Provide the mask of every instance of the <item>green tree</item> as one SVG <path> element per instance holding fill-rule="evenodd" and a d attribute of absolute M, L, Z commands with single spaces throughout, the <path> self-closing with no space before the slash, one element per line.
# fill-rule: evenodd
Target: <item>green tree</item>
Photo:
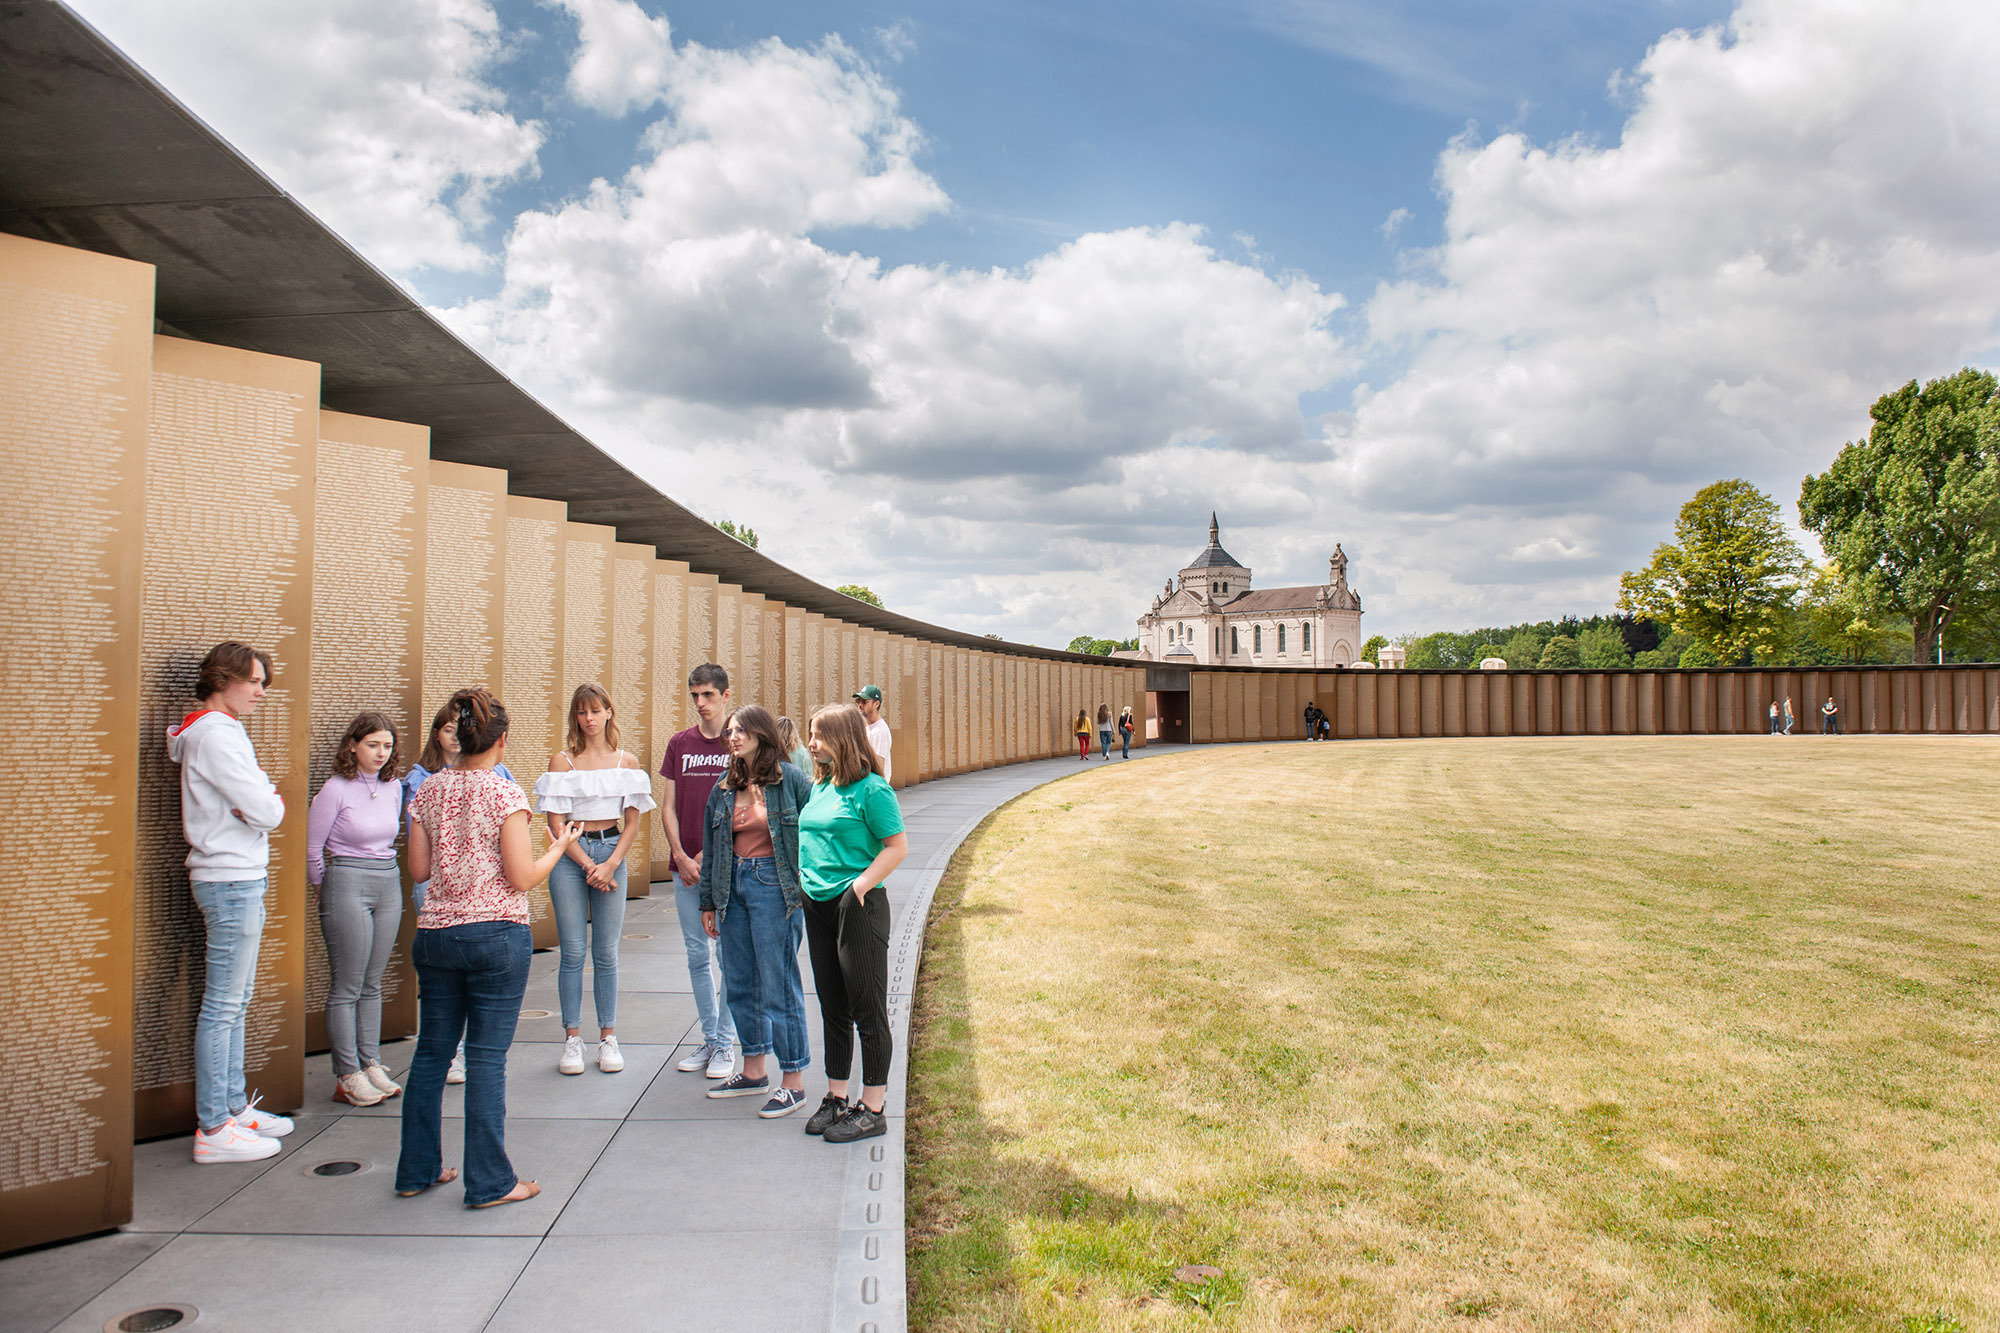
<path fill-rule="evenodd" d="M 1576 668 L 1583 664 L 1576 640 L 1567 635 L 1559 634 L 1552 637 L 1544 647 L 1537 664 L 1539 668 L 1548 669 Z"/>
<path fill-rule="evenodd" d="M 1874 423 L 1865 441 L 1847 443 L 1824 474 L 1804 478 L 1799 503 L 1802 524 L 1818 536 L 1828 556 L 1859 583 L 1859 595 L 1873 606 L 1911 619 L 1914 662 L 1926 662 L 1965 598 L 1993 586 L 2000 575 L 2000 383 L 1993 374 L 1968 368 L 1920 386 L 1914 380 L 1877 400 L 1869 412 Z"/>
<path fill-rule="evenodd" d="M 1538 664 L 1542 653 L 1543 637 L 1531 626 L 1524 626 L 1514 631 L 1507 639 L 1501 653 L 1511 670 L 1527 670 L 1535 668 Z"/>
<path fill-rule="evenodd" d="M 1479 644 L 1473 651 L 1471 664 L 1475 666 L 1487 658 L 1505 657 L 1502 645 L 1488 640 Z"/>
<path fill-rule="evenodd" d="M 1615 621 L 1602 619 L 1595 624 L 1583 630 L 1576 641 L 1582 667 L 1596 669 L 1621 669 L 1631 665 L 1631 657 L 1626 647 L 1624 635 Z"/>
<path fill-rule="evenodd" d="M 715 520 L 715 527 L 754 549 L 759 545 L 758 533 L 746 525 L 738 525 L 727 519 Z"/>
<path fill-rule="evenodd" d="M 1802 590 L 1801 609 L 1805 623 L 1805 637 L 1824 648 L 1835 662 L 1856 663 L 1882 659 L 1885 649 L 1899 637 L 1894 627 L 1888 624 L 1873 605 L 1862 580 L 1845 578 L 1837 562 L 1831 561 L 1809 569 Z"/>
<path fill-rule="evenodd" d="M 1696 640 L 1684 650 L 1678 662 L 1679 667 L 1689 669 L 1714 667 L 1722 664 L 1714 651 L 1707 643 Z"/>
<path fill-rule="evenodd" d="M 1679 666 L 1684 653 L 1696 643 L 1693 637 L 1683 632 L 1676 631 L 1663 636 L 1656 647 L 1636 654 L 1632 664 L 1635 669 L 1648 669 L 1671 668 Z"/>
<path fill-rule="evenodd" d="M 1360 656 L 1361 660 L 1379 663 L 1377 655 L 1381 648 L 1390 645 L 1389 639 L 1383 635 L 1377 634 L 1369 637 L 1363 644 Z"/>
<path fill-rule="evenodd" d="M 859 601 L 865 602 L 880 608 L 883 604 L 879 596 L 866 586 L 849 584 L 837 587 L 834 591 Z"/>
<path fill-rule="evenodd" d="M 1720 659 L 1734 661 L 1777 650 L 1783 638 L 1803 554 L 1784 530 L 1776 503 L 1745 480 L 1722 480 L 1701 489 L 1681 510 L 1675 528 L 1678 542 L 1659 544 L 1646 568 L 1621 575 L 1619 608 L 1687 631 L 1708 645 Z"/>
<path fill-rule="evenodd" d="M 1116 651 L 1132 651 L 1137 649 L 1138 643 L 1136 638 L 1123 641 L 1097 638 L 1087 634 L 1077 636 L 1069 642 L 1068 651 L 1075 653 L 1090 654 L 1100 656 L 1108 656 Z"/>

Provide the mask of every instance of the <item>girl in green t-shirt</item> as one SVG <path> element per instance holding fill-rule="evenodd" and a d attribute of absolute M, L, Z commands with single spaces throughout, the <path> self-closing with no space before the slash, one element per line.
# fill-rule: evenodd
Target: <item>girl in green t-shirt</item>
<path fill-rule="evenodd" d="M 865 719 L 852 704 L 822 706 L 809 720 L 808 743 L 816 781 L 798 823 L 801 882 L 805 894 L 806 936 L 823 1022 L 828 1094 L 805 1128 L 837 1144 L 886 1133 L 883 1107 L 893 1046 L 887 1006 L 889 906 L 883 881 L 907 854 L 908 844 L 897 798 L 882 774 L 883 762 L 868 742 Z M 846 1103 L 855 1031 L 862 1046 L 863 1086 L 859 1104 Z"/>

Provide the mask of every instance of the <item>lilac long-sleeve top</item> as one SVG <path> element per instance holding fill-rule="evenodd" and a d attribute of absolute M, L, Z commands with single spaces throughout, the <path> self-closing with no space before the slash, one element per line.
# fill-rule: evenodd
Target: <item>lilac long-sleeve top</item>
<path fill-rule="evenodd" d="M 315 796 L 310 807 L 307 850 L 309 882 L 317 886 L 323 881 L 326 856 L 347 856 L 377 859 L 392 857 L 401 821 L 403 787 L 398 781 L 331 776 Z"/>

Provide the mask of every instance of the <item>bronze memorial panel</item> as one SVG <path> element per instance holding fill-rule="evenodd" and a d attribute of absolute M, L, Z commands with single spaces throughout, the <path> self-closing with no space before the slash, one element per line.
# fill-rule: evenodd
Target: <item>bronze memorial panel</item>
<path fill-rule="evenodd" d="M 510 495 L 507 499 L 505 626 L 501 699 L 509 711 L 508 766 L 525 791 L 530 791 L 560 739 L 567 696 L 556 673 L 565 663 L 564 582 L 567 511 L 565 503 Z M 530 892 L 530 923 L 535 949 L 555 947 L 558 933 L 545 883 Z M 538 818 L 530 821 L 536 855 L 547 848 L 546 828 Z"/>

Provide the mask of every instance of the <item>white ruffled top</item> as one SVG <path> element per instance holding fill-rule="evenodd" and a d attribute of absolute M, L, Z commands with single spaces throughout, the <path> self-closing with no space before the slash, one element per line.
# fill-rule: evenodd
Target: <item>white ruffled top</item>
<path fill-rule="evenodd" d="M 533 788 L 536 810 L 544 814 L 560 814 L 579 821 L 619 820 L 627 809 L 643 813 L 655 809 L 651 786 L 651 776 L 642 768 L 617 768 L 544 772 Z"/>

